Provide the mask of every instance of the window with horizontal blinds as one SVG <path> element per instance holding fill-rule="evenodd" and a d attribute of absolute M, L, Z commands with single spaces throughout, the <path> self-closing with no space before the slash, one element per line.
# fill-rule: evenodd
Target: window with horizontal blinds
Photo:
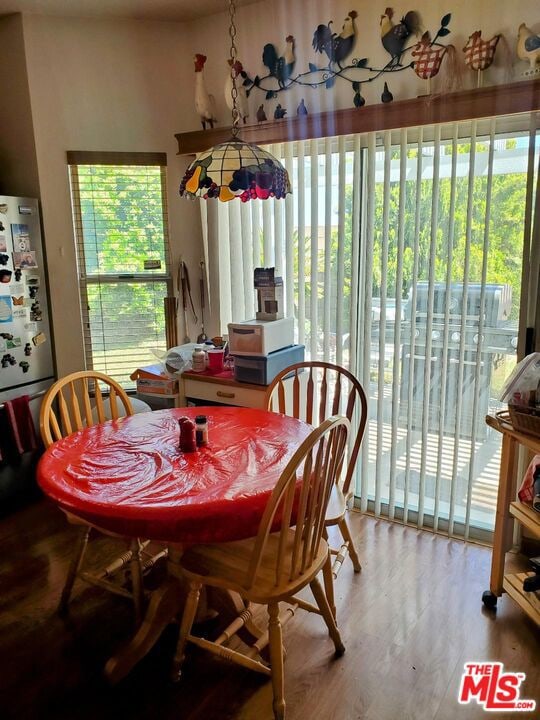
<path fill-rule="evenodd" d="M 133 386 L 130 376 L 135 369 L 156 361 L 153 351 L 166 349 L 163 297 L 168 295 L 170 286 L 167 206 L 166 201 L 166 156 L 161 154 L 69 152 L 68 156 L 78 267 L 87 367 L 104 372 L 117 380 L 127 389 Z"/>

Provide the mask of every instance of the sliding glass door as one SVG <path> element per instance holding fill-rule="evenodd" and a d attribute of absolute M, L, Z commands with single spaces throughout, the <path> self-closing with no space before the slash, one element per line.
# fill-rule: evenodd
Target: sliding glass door
<path fill-rule="evenodd" d="M 372 138 L 363 156 L 370 189 L 361 240 L 360 277 L 364 287 L 364 308 L 372 307 L 359 320 L 358 340 L 364 351 L 358 370 L 370 388 L 371 415 L 357 491 L 359 505 L 381 514 L 460 535 L 482 535 L 493 530 L 497 492 L 500 439 L 489 432 L 483 418 L 503 407 L 499 400 L 502 383 L 515 364 L 518 344 L 524 233 L 527 217 L 527 194 L 533 191 L 537 159 L 534 134 L 493 121 L 421 129 L 413 134 L 402 130 L 398 140 L 388 132 L 382 136 L 382 148 Z"/>
<path fill-rule="evenodd" d="M 499 438 L 490 434 L 484 420 L 486 413 L 498 411 L 500 387 L 515 363 L 518 344 L 524 238 L 531 229 L 539 151 L 534 118 L 515 117 L 292 143 L 269 147 L 287 165 L 294 194 L 283 201 L 204 205 L 204 219 L 209 245 L 214 241 L 235 282 L 221 292 L 222 323 L 247 318 L 253 313 L 252 270 L 257 264 L 275 265 L 284 280 L 287 313 L 295 315 L 298 341 L 306 345 L 306 356 L 335 362 L 349 367 L 359 377 L 369 395 L 370 418 L 357 473 L 356 502 L 363 510 L 463 537 L 489 535 L 494 525 L 500 447 Z"/>

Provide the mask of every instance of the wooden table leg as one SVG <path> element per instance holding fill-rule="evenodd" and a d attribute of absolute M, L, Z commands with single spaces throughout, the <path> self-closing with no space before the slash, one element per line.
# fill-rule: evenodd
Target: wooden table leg
<path fill-rule="evenodd" d="M 109 659 L 105 667 L 105 676 L 111 684 L 115 684 L 125 677 L 131 670 L 150 650 L 155 644 L 164 630 L 182 611 L 184 603 L 185 591 L 178 566 L 183 550 L 181 545 L 171 545 L 168 550 L 167 577 L 162 585 L 152 593 L 151 599 L 144 617 L 136 633 L 125 647 L 118 653 Z"/>
<path fill-rule="evenodd" d="M 111 684 L 115 684 L 125 677 L 132 669 L 153 647 L 166 627 L 178 617 L 183 609 L 186 592 L 179 566 L 182 550 L 181 546 L 170 546 L 167 565 L 168 575 L 162 586 L 153 593 L 146 613 L 138 630 L 126 646 L 118 653 L 109 659 L 105 667 L 105 676 Z M 208 588 L 208 606 L 223 615 L 227 624 L 250 607 L 237 593 L 214 588 Z M 251 646 L 265 633 L 252 619 L 248 619 L 238 634 L 245 643 Z M 207 613 L 204 601 L 199 608 L 199 618 L 202 619 Z"/>
<path fill-rule="evenodd" d="M 118 653 L 109 659 L 105 667 L 105 676 L 111 684 L 115 684 L 125 677 L 131 670 L 150 650 L 155 644 L 164 630 L 176 617 L 182 609 L 184 595 L 181 584 L 177 579 L 169 577 L 160 588 L 153 593 L 145 616 L 137 632 L 128 644 Z"/>
<path fill-rule="evenodd" d="M 516 447 L 516 443 L 510 435 L 503 434 L 499 484 L 498 493 L 492 556 L 490 587 L 491 592 L 498 597 L 503 594 L 503 585 L 505 554 L 511 542 L 511 533 L 513 525 L 509 511 L 509 507 L 515 493 L 513 476 Z"/>

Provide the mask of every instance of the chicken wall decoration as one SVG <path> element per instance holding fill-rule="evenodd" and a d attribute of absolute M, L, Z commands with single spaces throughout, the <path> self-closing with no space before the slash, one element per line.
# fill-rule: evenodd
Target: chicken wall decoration
<path fill-rule="evenodd" d="M 481 36 L 482 30 L 477 30 L 470 35 L 466 44 L 462 51 L 465 53 L 465 62 L 473 71 L 483 71 L 490 67 L 493 62 L 497 46 L 501 37 L 500 34 L 494 36 L 488 41 L 483 40 Z"/>
<path fill-rule="evenodd" d="M 481 30 L 477 30 L 470 35 L 466 44 L 463 49 L 465 56 L 465 63 L 469 68 L 477 73 L 477 87 L 481 87 L 483 79 L 483 72 L 489 68 L 493 63 L 498 44 L 503 38 L 503 46 L 506 50 L 508 55 L 508 45 L 501 34 L 494 35 L 490 40 L 483 40 Z"/>
<path fill-rule="evenodd" d="M 381 40 L 383 46 L 391 56 L 390 67 L 401 65 L 400 60 L 404 50 L 407 39 L 412 35 L 417 35 L 420 28 L 420 19 L 417 11 L 408 11 L 399 23 L 393 23 L 393 17 L 394 13 L 392 7 L 387 7 L 380 20 Z"/>
<path fill-rule="evenodd" d="M 195 76 L 195 104 L 196 110 L 200 118 L 203 129 L 203 131 L 208 123 L 212 129 L 216 121 L 215 100 L 214 96 L 209 94 L 206 88 L 204 78 L 204 68 L 207 58 L 205 55 L 198 53 L 194 56 Z"/>
<path fill-rule="evenodd" d="M 262 62 L 267 71 L 261 75 L 244 74 L 243 84 L 247 95 L 256 90 L 264 92 L 266 100 L 277 98 L 279 94 L 296 85 L 314 88 L 324 87 L 330 90 L 338 80 L 350 83 L 353 93 L 353 102 L 356 107 L 362 107 L 365 101 L 361 93 L 362 84 L 376 81 L 379 77 L 413 69 L 423 59 L 414 57 L 413 50 L 418 49 L 417 37 L 421 24 L 419 15 L 415 10 L 407 11 L 399 21 L 394 19 L 394 10 L 388 6 L 380 19 L 380 33 L 382 46 L 390 56 L 389 61 L 378 67 L 370 64 L 368 58 L 351 58 L 357 37 L 357 23 L 358 13 L 354 10 L 350 11 L 345 19 L 339 32 L 333 31 L 333 21 L 318 25 L 313 34 L 312 47 L 316 54 L 316 62 L 309 62 L 307 70 L 295 73 L 296 58 L 294 38 L 290 35 L 286 38 L 285 49 L 280 53 L 270 42 L 263 47 Z M 439 56 L 439 67 L 445 54 L 447 46 L 440 44 L 439 39 L 448 35 L 451 14 L 446 14 L 441 20 L 440 27 L 432 39 L 430 33 L 424 34 L 421 52 L 433 52 Z M 321 64 L 319 56 L 324 58 Z"/>
<path fill-rule="evenodd" d="M 446 47 L 433 47 L 430 35 L 427 30 L 422 36 L 420 40 L 415 46 L 412 51 L 412 55 L 415 59 L 413 68 L 417 76 L 424 80 L 430 80 L 438 74 L 446 51 Z"/>
<path fill-rule="evenodd" d="M 269 43 L 264 46 L 262 60 L 268 71 L 267 77 L 272 77 L 276 79 L 280 88 L 284 88 L 291 77 L 295 63 L 295 41 L 294 36 L 290 35 L 286 37 L 286 48 L 282 55 L 279 55 L 274 45 Z"/>
<path fill-rule="evenodd" d="M 331 69 L 333 65 L 337 64 L 340 69 L 344 69 L 342 64 L 352 51 L 354 44 L 356 33 L 355 20 L 357 16 L 357 11 L 351 10 L 345 20 L 340 34 L 333 33 L 331 28 L 332 20 L 326 25 L 320 24 L 317 28 L 314 34 L 312 44 L 313 48 L 318 52 L 327 56 L 329 62 L 327 66 Z"/>
<path fill-rule="evenodd" d="M 540 62 L 540 36 L 533 31 L 523 23 L 521 23 L 518 30 L 518 37 L 516 51 L 518 56 L 521 60 L 528 61 L 530 65 L 530 71 L 526 74 L 535 74 L 538 70 L 538 66 Z"/>
<path fill-rule="evenodd" d="M 457 65 L 455 47 L 452 45 L 442 45 L 432 42 L 429 31 L 426 31 L 412 50 L 412 57 L 415 58 L 413 68 L 416 75 L 421 79 L 427 81 L 427 94 L 429 95 L 431 91 L 431 79 L 438 75 L 443 61 L 447 54 L 450 54 L 452 68 L 451 73 L 454 77 L 458 75 L 459 71 Z"/>

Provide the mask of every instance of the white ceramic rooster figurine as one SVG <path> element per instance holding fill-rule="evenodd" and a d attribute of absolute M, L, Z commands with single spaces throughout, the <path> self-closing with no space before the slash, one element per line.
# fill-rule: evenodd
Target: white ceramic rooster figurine
<path fill-rule="evenodd" d="M 536 66 L 540 61 L 540 36 L 535 33 L 522 22 L 518 29 L 517 54 L 520 59 L 530 62 L 530 70 L 535 70 Z"/>
<path fill-rule="evenodd" d="M 233 110 L 232 91 L 233 82 L 232 81 L 232 72 L 236 78 L 237 98 L 236 104 L 238 112 L 238 119 L 246 125 L 246 120 L 249 115 L 248 99 L 245 88 L 243 84 L 244 76 L 242 75 L 243 71 L 243 67 L 241 62 L 237 60 L 231 65 L 231 58 L 227 61 L 229 70 L 225 84 L 224 93 L 227 106 L 231 111 Z"/>
<path fill-rule="evenodd" d="M 214 97 L 208 93 L 204 81 L 203 69 L 207 58 L 204 54 L 196 54 L 194 58 L 195 70 L 195 104 L 196 110 L 201 119 L 203 129 L 206 129 L 207 122 L 212 129 L 216 121 L 215 102 Z"/>

